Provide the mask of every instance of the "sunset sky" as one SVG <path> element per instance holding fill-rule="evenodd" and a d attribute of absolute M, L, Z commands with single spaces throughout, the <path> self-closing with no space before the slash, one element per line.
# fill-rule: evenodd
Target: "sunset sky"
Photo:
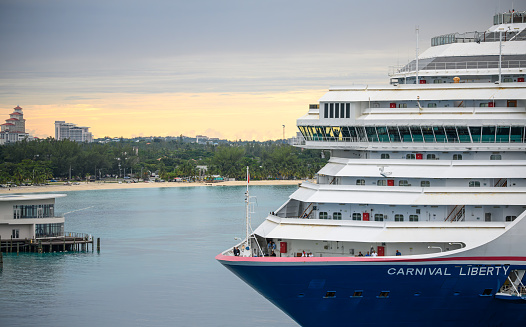
<path fill-rule="evenodd" d="M 282 138 L 282 125 L 286 125 L 286 138 L 296 134 L 295 120 L 307 112 L 309 103 L 316 103 L 330 86 L 340 85 L 388 83 L 388 66 L 405 64 L 415 56 L 415 25 L 420 27 L 420 53 L 429 47 L 431 37 L 454 32 L 483 31 L 491 25 L 493 13 L 511 9 L 526 10 L 524 6 L 519 8 L 520 1 L 476 0 L 408 1 L 402 0 L 336 1 L 286 0 L 246 1 L 196 0 L 192 1 L 164 0 L 137 1 L 133 0 L 45 0 L 1 0 L 0 8 L 0 122 L 4 122 L 17 104 L 23 108 L 27 131 L 37 137 L 54 136 L 54 120 L 61 120 L 90 128 L 95 137 L 176 136 L 181 134 L 193 137 L 198 134 L 228 139 L 263 140 Z"/>

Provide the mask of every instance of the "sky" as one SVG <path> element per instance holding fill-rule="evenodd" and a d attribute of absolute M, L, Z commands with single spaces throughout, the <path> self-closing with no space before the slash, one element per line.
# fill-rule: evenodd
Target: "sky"
<path fill-rule="evenodd" d="M 287 138 L 297 134 L 296 120 L 332 86 L 388 83 L 388 67 L 406 64 L 415 56 L 416 39 L 415 26 L 419 27 L 420 53 L 430 46 L 430 37 L 455 32 L 483 31 L 491 26 L 493 14 L 513 9 L 524 12 L 526 5 L 519 1 L 459 0 L 424 1 L 404 0 L 324 0 L 269 0 L 261 1 L 239 0 L 144 0 L 0 0 L 0 122 L 7 118 L 17 104 L 23 108 L 27 132 L 36 137 L 54 136 L 54 121 L 60 120 L 88 127 L 95 137 L 178 136 L 204 135 L 232 140 L 267 140 L 283 138 L 283 124 Z"/>

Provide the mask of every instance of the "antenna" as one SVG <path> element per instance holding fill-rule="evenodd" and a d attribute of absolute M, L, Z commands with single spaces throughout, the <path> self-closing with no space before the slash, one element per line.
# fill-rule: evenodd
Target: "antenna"
<path fill-rule="evenodd" d="M 419 27 L 417 24 L 416 29 L 416 80 L 415 84 L 419 84 L 419 78 L 418 74 L 419 70 L 419 33 Z"/>

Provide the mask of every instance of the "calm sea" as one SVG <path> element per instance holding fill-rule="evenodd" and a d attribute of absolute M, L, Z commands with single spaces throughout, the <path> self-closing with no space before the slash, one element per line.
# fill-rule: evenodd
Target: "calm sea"
<path fill-rule="evenodd" d="M 297 326 L 293 321 L 216 261 L 214 257 L 237 242 L 234 237 L 244 237 L 244 187 L 216 187 L 171 188 L 67 192 L 67 197 L 57 199 L 56 212 L 66 213 L 65 232 L 85 232 L 101 238 L 101 252 L 4 255 L 4 265 L 0 273 L 0 326 L 235 326 Z M 296 188 L 295 186 L 254 186 L 249 190 L 257 199 L 256 212 L 253 216 L 253 228 L 261 223 L 268 212 L 276 210 Z"/>

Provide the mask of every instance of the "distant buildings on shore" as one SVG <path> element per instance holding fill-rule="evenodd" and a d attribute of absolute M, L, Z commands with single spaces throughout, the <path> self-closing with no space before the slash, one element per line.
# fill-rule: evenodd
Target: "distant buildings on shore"
<path fill-rule="evenodd" d="M 91 132 L 89 132 L 89 127 L 80 127 L 75 124 L 71 123 L 67 123 L 64 121 L 55 121 L 55 140 L 65 140 L 67 139 L 81 143 L 85 142 L 88 143 L 93 142 L 93 136 Z"/>
<path fill-rule="evenodd" d="M 1 126 L 0 133 L 0 145 L 21 141 L 26 139 L 28 140 L 32 140 L 32 138 L 25 130 L 25 120 L 23 117 L 23 112 L 21 107 L 18 106 L 14 108 L 14 112 L 9 115 L 10 118 L 6 119 L 4 124 L 0 125 Z"/>
<path fill-rule="evenodd" d="M 104 143 L 126 141 L 139 142 L 143 141 L 148 142 L 157 142 L 162 141 L 167 142 L 174 141 L 178 141 L 182 143 L 194 143 L 206 145 L 232 144 L 257 142 L 255 141 L 230 141 L 225 139 L 213 138 L 203 135 L 197 135 L 196 137 L 178 136 L 158 136 L 125 138 L 109 138 L 109 137 L 94 139 L 92 134 L 89 130 L 89 127 L 82 127 L 72 123 L 67 123 L 64 121 L 55 121 L 55 140 L 69 140 L 81 143 L 88 143 L 93 142 Z M 25 132 L 25 121 L 21 107 L 17 106 L 1 126 L 0 135 L 0 145 L 26 140 L 32 140 L 35 139 Z M 282 141 L 292 145 L 302 144 L 303 138 L 301 133 L 297 133 L 298 136 Z"/>

